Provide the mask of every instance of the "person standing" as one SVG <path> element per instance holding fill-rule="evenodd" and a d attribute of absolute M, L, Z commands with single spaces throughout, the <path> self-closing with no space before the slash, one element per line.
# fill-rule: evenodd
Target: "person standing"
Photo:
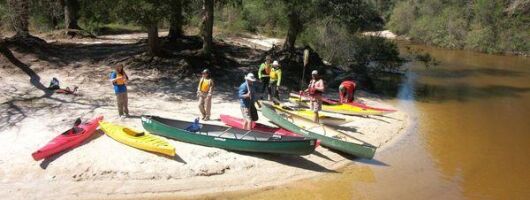
<path fill-rule="evenodd" d="M 314 113 L 314 122 L 319 123 L 319 111 L 321 110 L 322 104 L 322 95 L 325 89 L 324 82 L 320 77 L 317 70 L 313 70 L 312 73 L 312 79 L 309 84 L 308 89 L 305 91 L 309 94 L 310 98 L 310 107 L 311 109 Z"/>
<path fill-rule="evenodd" d="M 265 62 L 260 65 L 258 72 L 258 77 L 260 80 L 262 84 L 261 91 L 259 92 L 263 93 L 267 92 L 268 97 L 269 101 L 271 97 L 271 91 L 269 85 L 270 77 L 270 73 L 272 68 L 271 64 L 272 60 L 272 58 L 269 54 L 268 56 L 267 54 Z"/>
<path fill-rule="evenodd" d="M 254 85 L 253 85 L 256 80 L 253 74 L 252 73 L 248 73 L 245 77 L 245 82 L 243 82 L 240 86 L 238 91 L 238 95 L 240 103 L 242 115 L 244 120 L 244 129 L 246 130 L 250 130 L 252 126 L 252 122 L 257 120 L 257 111 L 254 104 L 256 99 L 255 98 L 255 92 Z M 254 117 L 253 112 L 256 112 L 255 115 Z"/>
<path fill-rule="evenodd" d="M 353 102 L 354 98 L 354 94 L 356 90 L 356 84 L 354 81 L 350 80 L 345 80 L 340 84 L 339 89 L 340 103 L 349 103 Z"/>
<path fill-rule="evenodd" d="M 112 82 L 117 99 L 117 103 L 119 115 L 121 117 L 129 117 L 128 103 L 127 84 L 129 80 L 129 78 L 127 74 L 124 69 L 124 66 L 121 64 L 117 64 L 119 65 L 116 65 L 115 69 L 110 75 L 110 81 Z"/>
<path fill-rule="evenodd" d="M 277 100 L 275 101 L 279 101 L 279 87 L 281 83 L 282 73 L 280 66 L 278 61 L 274 61 L 272 65 L 272 68 L 269 75 L 270 75 L 270 81 L 269 85 L 271 92 L 271 98 Z"/>
<path fill-rule="evenodd" d="M 213 91 L 214 83 L 210 76 L 210 73 L 208 69 L 204 69 L 202 72 L 202 76 L 199 82 L 197 90 L 197 95 L 199 98 L 199 109 L 202 115 L 202 120 L 210 120 L 212 91 Z"/>

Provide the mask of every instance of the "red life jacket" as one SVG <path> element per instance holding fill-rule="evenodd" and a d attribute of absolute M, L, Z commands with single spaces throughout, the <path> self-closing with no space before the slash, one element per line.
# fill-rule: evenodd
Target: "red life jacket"
<path fill-rule="evenodd" d="M 311 80 L 310 82 L 308 90 L 309 94 L 313 96 L 321 95 L 323 92 L 324 91 L 316 90 L 317 86 L 319 87 L 324 86 L 323 83 L 322 79 L 317 80 L 319 81 Z"/>

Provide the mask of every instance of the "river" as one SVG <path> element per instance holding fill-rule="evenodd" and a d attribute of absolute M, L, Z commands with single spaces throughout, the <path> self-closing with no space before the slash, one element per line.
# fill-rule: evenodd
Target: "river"
<path fill-rule="evenodd" d="M 400 49 L 404 52 L 407 46 L 416 49 L 421 49 L 430 54 L 440 63 L 436 66 L 426 67 L 420 62 L 408 62 L 405 67 L 409 69 L 393 102 L 411 115 L 413 124 L 409 131 L 394 144 L 378 153 L 373 161 L 358 161 L 334 174 L 329 174 L 307 180 L 298 181 L 282 186 L 245 194 L 242 199 L 530 199 L 530 58 L 510 56 L 489 55 L 467 51 L 442 49 L 407 43 L 400 43 Z"/>

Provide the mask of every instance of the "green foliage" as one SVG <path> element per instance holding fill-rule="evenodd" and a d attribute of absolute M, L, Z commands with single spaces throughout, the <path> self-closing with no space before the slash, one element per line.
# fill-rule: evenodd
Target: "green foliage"
<path fill-rule="evenodd" d="M 391 16 L 387 25 L 391 30 L 398 34 L 406 34 L 411 30 L 411 26 L 414 22 L 416 19 L 416 7 L 410 2 L 406 1 L 402 1 L 398 3 L 397 4 L 393 10 Z"/>
<path fill-rule="evenodd" d="M 442 1 L 432 0 L 425 0 L 421 1 L 413 0 L 404 0 L 398 2 L 393 9 L 391 17 L 387 25 L 389 29 L 399 34 L 406 35 L 426 43 L 438 46 L 452 48 L 463 48 L 476 50 L 488 53 L 496 53 L 511 52 L 529 54 L 530 26 L 530 22 L 528 12 L 523 9 L 513 8 L 507 9 L 511 5 L 511 1 L 499 0 L 481 0 L 471 1 L 449 0 Z"/>
<path fill-rule="evenodd" d="M 2 22 L 6 22 L 7 20 L 7 15 L 8 15 L 6 0 L 0 0 L 0 19 Z M 6 28 L 5 25 L 5 23 L 0 23 L 0 31 L 1 31 Z"/>
<path fill-rule="evenodd" d="M 362 73 L 366 73 L 382 71 L 394 70 L 398 69 L 403 60 L 399 56 L 399 51 L 395 43 L 380 37 L 367 37 L 351 34 L 348 26 L 324 20 L 325 21 L 310 25 L 316 28 L 315 30 L 306 30 L 301 34 L 299 42 L 301 44 L 310 46 L 318 52 L 324 60 L 346 66 L 350 69 Z"/>

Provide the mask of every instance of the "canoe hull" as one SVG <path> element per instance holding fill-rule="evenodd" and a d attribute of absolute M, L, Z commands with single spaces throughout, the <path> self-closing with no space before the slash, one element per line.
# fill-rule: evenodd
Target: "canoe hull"
<path fill-rule="evenodd" d="M 350 115 L 362 116 L 375 115 L 382 115 L 386 114 L 385 112 L 373 110 L 359 108 L 348 104 L 343 104 L 331 105 L 323 104 L 322 107 L 322 111 L 341 114 Z M 293 103 L 306 107 L 309 107 L 309 102 L 305 100 L 300 101 L 298 98 L 294 98 L 292 97 L 288 99 Z"/>
<path fill-rule="evenodd" d="M 230 150 L 237 151 L 279 154 L 285 154 L 304 155 L 311 154 L 314 150 L 316 146 L 316 140 L 312 139 L 304 139 L 292 141 L 267 141 L 247 140 L 219 137 L 193 133 L 165 124 L 158 120 L 160 117 L 146 116 L 142 116 L 142 124 L 145 130 L 158 135 L 178 140 L 184 142 L 205 146 L 214 147 Z"/>
<path fill-rule="evenodd" d="M 304 135 L 313 138 L 320 140 L 322 146 L 352 155 L 362 158 L 372 159 L 375 154 L 376 148 L 370 145 L 358 144 L 345 141 L 326 136 L 309 131 L 303 129 L 292 123 L 274 111 L 271 107 L 266 105 L 262 106 L 262 114 L 275 124 L 290 131 Z"/>
<path fill-rule="evenodd" d="M 171 156 L 175 156 L 175 148 L 164 139 L 160 137 L 152 135 L 149 133 L 145 133 L 140 136 L 133 136 L 129 135 L 122 130 L 128 127 L 117 125 L 102 121 L 100 123 L 100 127 L 105 133 L 107 135 L 115 140 L 119 142 L 135 148 L 152 152 L 166 155 Z M 138 130 L 134 132 L 139 132 Z"/>
<path fill-rule="evenodd" d="M 294 133 L 288 130 L 282 128 L 278 128 L 272 127 L 259 123 L 253 123 L 252 130 L 254 130 L 275 134 L 287 136 L 300 137 L 304 137 L 303 135 Z M 220 118 L 222 122 L 229 126 L 242 129 L 243 127 L 243 120 L 239 118 L 234 117 L 227 115 L 220 115 Z M 318 147 L 320 142 L 317 140 L 316 146 Z"/>
<path fill-rule="evenodd" d="M 332 114 L 325 113 L 327 114 L 321 113 L 319 115 L 319 122 L 326 125 L 335 126 L 340 126 L 348 123 L 352 121 L 351 119 L 342 118 L 331 116 L 330 115 Z M 280 105 L 273 105 L 274 109 L 280 110 L 280 111 L 289 113 L 290 114 L 298 116 L 306 119 L 313 120 L 314 116 L 314 112 L 309 110 L 298 111 L 294 110 L 289 110 L 285 109 Z"/>
<path fill-rule="evenodd" d="M 396 112 L 396 110 L 390 109 L 380 108 L 371 106 L 358 102 L 352 102 L 343 104 L 346 105 L 350 106 L 354 109 L 357 110 L 359 109 L 363 111 L 373 111 L 378 112 L 380 113 L 375 115 L 379 115 L 387 114 L 391 113 Z M 341 103 L 336 99 L 332 99 L 324 97 L 322 97 L 322 100 L 325 105 L 331 105 L 329 106 L 337 105 L 341 105 Z M 291 93 L 290 92 L 290 97 L 300 100 L 299 98 L 299 94 Z M 309 96 L 302 96 L 302 100 L 306 101 L 309 100 Z"/>
<path fill-rule="evenodd" d="M 78 146 L 93 135 L 98 126 L 98 122 L 103 119 L 103 116 L 99 116 L 85 123 L 77 126 L 83 130 L 81 133 L 71 134 L 66 135 L 60 134 L 62 135 L 57 136 L 49 142 L 44 146 L 32 154 L 33 159 L 36 161 L 47 158 L 63 151 L 74 148 Z"/>

